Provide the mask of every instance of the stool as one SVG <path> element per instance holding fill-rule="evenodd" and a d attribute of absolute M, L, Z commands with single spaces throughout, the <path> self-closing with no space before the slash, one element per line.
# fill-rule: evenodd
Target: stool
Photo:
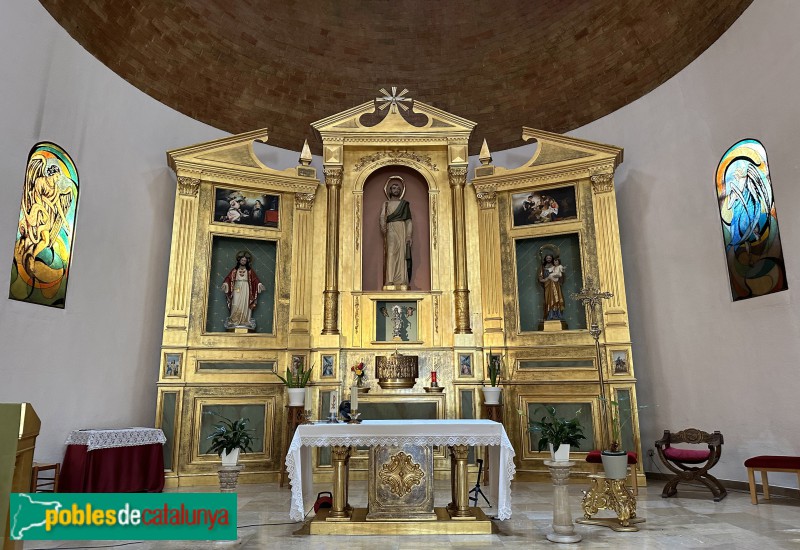
<path fill-rule="evenodd" d="M 32 465 L 30 491 L 31 493 L 42 492 L 58 492 L 58 488 L 60 472 L 60 463 L 40 463 L 34 462 Z M 40 472 L 53 471 L 52 476 L 41 477 Z"/>
<path fill-rule="evenodd" d="M 758 504 L 757 495 L 757 490 L 755 480 L 755 471 L 761 471 L 762 487 L 765 500 L 770 500 L 767 472 L 788 472 L 797 474 L 799 485 L 800 483 L 800 457 L 792 456 L 758 456 L 747 459 L 744 464 L 748 471 L 748 476 L 751 499 L 751 504 Z"/>
<path fill-rule="evenodd" d="M 628 457 L 627 460 L 630 483 L 634 495 L 638 495 L 638 483 L 636 467 L 638 463 L 638 454 L 633 452 L 627 452 Z M 601 451 L 597 450 L 593 450 L 588 453 L 585 460 L 591 465 L 594 473 L 597 473 L 599 467 L 602 463 L 601 455 Z"/>
<path fill-rule="evenodd" d="M 664 465 L 677 475 L 666 484 L 662 492 L 662 498 L 667 498 L 677 494 L 677 485 L 682 481 L 697 481 L 703 484 L 711 490 L 714 502 L 719 502 L 727 496 L 727 491 L 717 479 L 708 472 L 718 462 L 721 455 L 721 446 L 724 442 L 722 434 L 718 431 L 711 434 L 694 428 L 690 428 L 676 433 L 665 430 L 662 438 L 654 443 L 656 447 L 659 457 Z M 696 450 L 671 447 L 672 443 L 707 444 L 708 448 L 703 450 Z"/>

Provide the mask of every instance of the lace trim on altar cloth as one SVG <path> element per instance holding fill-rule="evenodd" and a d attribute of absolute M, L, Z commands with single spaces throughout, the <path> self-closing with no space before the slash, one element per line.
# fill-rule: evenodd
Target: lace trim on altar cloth
<path fill-rule="evenodd" d="M 76 430 L 72 432 L 66 441 L 65 445 L 86 445 L 88 451 L 108 448 L 127 447 L 154 444 L 164 444 L 167 440 L 162 430 L 153 428 L 138 428 L 99 430 Z"/>
<path fill-rule="evenodd" d="M 507 436 L 504 432 L 501 436 L 496 435 L 446 436 L 419 435 L 367 436 L 340 436 L 294 437 L 286 455 L 286 468 L 292 491 L 290 518 L 295 521 L 302 521 L 305 517 L 303 497 L 302 480 L 295 481 L 297 467 L 300 460 L 300 447 L 305 446 L 315 447 L 336 446 L 400 446 L 408 444 L 423 446 L 454 445 L 485 446 L 501 446 L 505 453 L 501 452 L 501 457 L 505 458 L 503 467 L 508 486 L 504 499 L 497 503 L 497 519 L 504 520 L 511 518 L 510 481 L 514 478 L 516 471 L 514 460 L 515 452 Z"/>

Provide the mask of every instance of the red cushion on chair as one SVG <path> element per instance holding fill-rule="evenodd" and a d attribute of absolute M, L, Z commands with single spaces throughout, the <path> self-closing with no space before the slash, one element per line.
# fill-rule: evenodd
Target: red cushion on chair
<path fill-rule="evenodd" d="M 752 468 L 766 468 L 789 469 L 800 469 L 800 457 L 792 456 L 758 456 L 747 459 L 744 463 L 745 467 Z"/>
<path fill-rule="evenodd" d="M 597 450 L 592 450 L 587 454 L 586 458 L 586 462 L 591 463 L 596 463 L 598 464 L 602 462 L 601 457 L 601 451 Z M 638 458 L 637 453 L 631 452 L 627 452 L 628 458 L 627 464 L 634 465 L 638 463 Z"/>
<path fill-rule="evenodd" d="M 698 464 L 707 461 L 710 456 L 710 450 L 694 450 L 671 447 L 666 447 L 663 452 L 666 457 L 673 461 L 688 464 Z"/>

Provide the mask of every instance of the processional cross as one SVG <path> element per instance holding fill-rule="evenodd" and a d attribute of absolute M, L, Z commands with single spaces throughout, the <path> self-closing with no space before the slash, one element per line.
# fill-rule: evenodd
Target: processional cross
<path fill-rule="evenodd" d="M 599 287 L 595 286 L 592 278 L 587 276 L 585 285 L 580 292 L 572 294 L 573 299 L 580 301 L 584 306 L 589 308 L 590 316 L 590 327 L 589 332 L 595 342 L 596 355 L 599 375 L 600 389 L 601 435 L 601 444 L 603 448 L 607 448 L 606 434 L 607 426 L 607 401 L 603 364 L 604 366 L 603 356 L 600 349 L 599 338 L 602 332 L 599 322 L 598 309 L 602 312 L 602 300 L 613 298 L 613 293 L 605 291 L 601 292 Z"/>

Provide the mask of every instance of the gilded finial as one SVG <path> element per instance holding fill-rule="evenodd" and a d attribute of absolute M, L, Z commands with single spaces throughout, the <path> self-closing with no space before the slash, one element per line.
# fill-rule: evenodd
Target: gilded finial
<path fill-rule="evenodd" d="M 312 160 L 312 156 L 310 150 L 307 140 L 304 140 L 304 144 L 300 156 L 299 161 L 301 165 L 305 166 L 309 166 Z"/>
<path fill-rule="evenodd" d="M 487 143 L 486 139 L 484 139 L 480 152 L 479 156 L 479 160 L 482 165 L 487 165 L 492 161 L 492 157 Z"/>

